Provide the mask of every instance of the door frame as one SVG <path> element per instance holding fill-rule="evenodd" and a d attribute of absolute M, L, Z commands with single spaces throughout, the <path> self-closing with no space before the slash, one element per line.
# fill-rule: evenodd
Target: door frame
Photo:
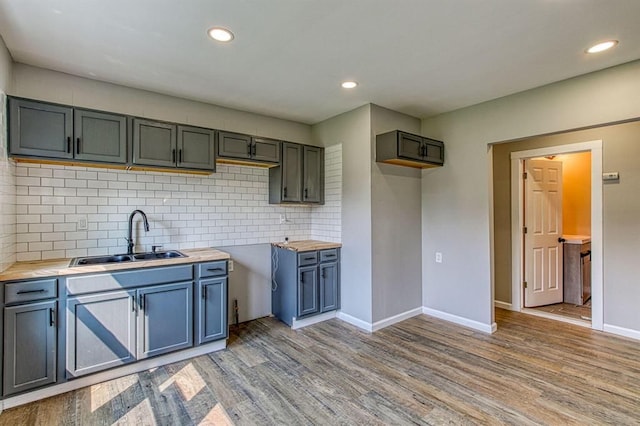
<path fill-rule="evenodd" d="M 522 260 L 523 246 L 524 242 L 522 232 L 524 226 L 523 203 L 524 199 L 523 182 L 523 160 L 537 157 L 584 152 L 591 152 L 591 233 L 592 313 L 591 328 L 602 331 L 604 323 L 603 306 L 604 283 L 603 278 L 603 228 L 602 139 L 584 142 L 521 151 L 511 152 L 511 229 L 512 251 L 512 311 L 523 311 L 523 302 L 522 279 L 524 266 Z"/>

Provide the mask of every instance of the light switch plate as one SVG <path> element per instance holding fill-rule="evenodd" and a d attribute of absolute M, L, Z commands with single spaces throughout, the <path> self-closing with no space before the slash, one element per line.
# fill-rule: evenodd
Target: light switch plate
<path fill-rule="evenodd" d="M 77 225 L 77 229 L 80 230 L 86 230 L 88 229 L 88 225 L 87 216 L 80 216 L 78 219 Z"/>
<path fill-rule="evenodd" d="M 234 262 L 233 260 L 229 260 L 228 263 L 228 268 L 229 272 L 233 272 L 234 270 Z"/>
<path fill-rule="evenodd" d="M 619 180 L 619 172 L 605 172 L 602 174 L 602 178 L 604 182 L 605 181 Z"/>

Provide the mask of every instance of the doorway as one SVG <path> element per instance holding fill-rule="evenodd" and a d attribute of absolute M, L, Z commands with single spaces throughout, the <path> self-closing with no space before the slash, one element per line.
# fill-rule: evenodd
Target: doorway
<path fill-rule="evenodd" d="M 512 309 L 593 328 L 599 330 L 603 328 L 602 232 L 602 141 L 593 141 L 581 143 L 515 152 L 511 152 L 512 232 Z M 555 216 L 545 218 L 545 222 L 553 225 L 538 229 L 543 214 L 549 214 L 550 203 L 535 202 L 535 197 L 540 198 L 541 191 L 548 191 L 549 198 L 561 209 L 557 184 L 541 181 L 536 187 L 537 193 L 532 200 L 531 189 L 528 193 L 525 172 L 529 168 L 527 176 L 529 180 L 533 168 L 540 178 L 544 172 L 558 180 L 562 177 L 558 172 L 558 160 L 571 158 L 572 153 L 577 158 L 586 154 L 590 156 L 590 225 L 589 233 L 582 222 L 572 223 L 567 227 L 569 232 L 563 231 L 563 221 L 556 210 Z M 582 273 L 590 265 L 591 275 L 581 277 L 580 285 L 589 286 L 589 295 L 581 293 L 578 302 L 576 289 L 568 287 L 569 293 L 565 299 L 563 278 L 565 251 L 574 252 L 578 246 L 577 266 Z M 525 207 L 527 199 L 534 209 L 528 213 Z M 590 246 L 588 255 L 580 256 L 587 251 L 587 241 Z M 570 236 L 570 241 L 563 241 L 565 236 Z M 571 256 L 567 261 L 576 262 Z M 529 238 L 533 234 L 540 238 Z M 545 160 L 549 166 L 545 169 Z"/>

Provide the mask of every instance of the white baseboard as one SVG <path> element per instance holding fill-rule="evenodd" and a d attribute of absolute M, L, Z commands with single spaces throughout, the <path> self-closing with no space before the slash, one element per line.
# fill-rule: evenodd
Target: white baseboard
<path fill-rule="evenodd" d="M 93 374 L 68 381 L 60 384 L 29 392 L 13 397 L 6 398 L 2 402 L 1 409 L 7 409 L 77 389 L 135 373 L 213 352 L 226 348 L 226 339 L 160 356 L 140 361 L 121 367 Z"/>
<path fill-rule="evenodd" d="M 304 318 L 300 320 L 293 319 L 291 328 L 294 330 L 302 328 L 311 325 L 324 321 L 334 318 L 336 318 L 336 311 L 332 311 L 313 316 L 309 318 Z"/>
<path fill-rule="evenodd" d="M 607 324 L 604 324 L 603 331 L 609 333 L 614 334 L 625 337 L 631 338 L 636 340 L 640 340 L 640 331 L 626 328 Z"/>
<path fill-rule="evenodd" d="M 390 326 L 394 324 L 405 320 L 420 314 L 422 314 L 422 309 L 423 308 L 419 307 L 390 317 L 383 320 L 377 321 L 372 324 L 372 331 L 377 331 L 383 328 Z"/>
<path fill-rule="evenodd" d="M 341 311 L 339 311 L 336 316 L 339 319 L 357 327 L 363 330 L 368 332 L 372 332 L 373 328 L 372 324 L 347 314 Z"/>
<path fill-rule="evenodd" d="M 494 307 L 503 309 L 508 310 L 513 310 L 513 306 L 512 303 L 504 302 L 496 300 L 494 300 Z"/>
<path fill-rule="evenodd" d="M 477 321 L 462 317 L 437 310 L 431 308 L 423 307 L 422 309 L 422 313 L 437 318 L 457 324 L 466 327 L 490 334 L 497 330 L 497 323 L 488 324 L 482 323 Z"/>

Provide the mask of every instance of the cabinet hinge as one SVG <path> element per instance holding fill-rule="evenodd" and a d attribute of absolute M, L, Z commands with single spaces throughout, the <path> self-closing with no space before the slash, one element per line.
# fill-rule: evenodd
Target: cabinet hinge
<path fill-rule="evenodd" d="M 523 288 L 526 289 L 528 285 L 526 281 L 524 281 L 523 284 Z"/>
<path fill-rule="evenodd" d="M 524 172 L 523 175 L 523 179 L 525 179 L 526 181 L 527 177 L 527 172 Z"/>
<path fill-rule="evenodd" d="M 526 234 L 527 234 L 527 227 L 525 227 L 527 226 L 523 227 L 523 233 Z"/>

